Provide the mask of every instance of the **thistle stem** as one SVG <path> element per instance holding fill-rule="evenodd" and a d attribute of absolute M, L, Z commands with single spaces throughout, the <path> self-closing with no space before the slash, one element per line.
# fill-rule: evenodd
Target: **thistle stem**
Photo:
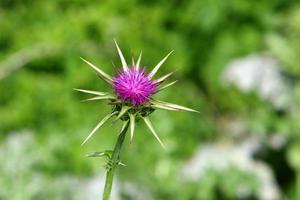
<path fill-rule="evenodd" d="M 119 159 L 122 145 L 124 141 L 129 125 L 129 123 L 128 122 L 125 126 L 125 127 L 119 135 L 112 154 L 108 164 L 109 165 L 106 174 L 106 179 L 103 196 L 103 200 L 109 200 L 111 192 L 113 181 L 114 173 L 116 169 L 119 164 L 120 160 Z"/>

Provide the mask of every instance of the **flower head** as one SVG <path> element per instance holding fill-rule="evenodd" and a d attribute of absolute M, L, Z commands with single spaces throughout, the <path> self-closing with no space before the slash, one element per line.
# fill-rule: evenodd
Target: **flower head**
<path fill-rule="evenodd" d="M 113 78 L 113 87 L 119 99 L 123 101 L 124 102 L 128 101 L 131 105 L 137 106 L 142 105 L 148 102 L 150 98 L 157 90 L 157 88 L 155 82 L 151 80 L 150 79 L 146 73 L 145 75 L 145 71 L 141 69 L 136 69 L 134 66 L 124 72 L 119 72 L 119 75 Z"/>
<path fill-rule="evenodd" d="M 142 53 L 140 53 L 139 58 L 135 64 L 134 58 L 130 67 L 129 68 L 122 53 L 118 45 L 115 40 L 116 47 L 122 63 L 122 70 L 117 69 L 118 73 L 116 76 L 112 77 L 88 61 L 82 58 L 83 61 L 85 62 L 98 73 L 100 77 L 110 85 L 115 90 L 112 93 L 80 89 L 74 89 L 84 93 L 95 95 L 94 96 L 84 101 L 105 100 L 110 100 L 110 104 L 113 105 L 112 112 L 103 118 L 91 132 L 87 137 L 82 144 L 88 141 L 94 134 L 106 121 L 115 116 L 114 122 L 119 120 L 123 121 L 123 127 L 129 123 L 130 123 L 130 138 L 133 139 L 136 119 L 142 119 L 153 135 L 164 148 L 164 146 L 153 127 L 151 122 L 148 117 L 155 109 L 163 109 L 173 111 L 185 111 L 198 112 L 198 111 L 185 107 L 171 103 L 155 100 L 152 98 L 154 94 L 163 90 L 176 83 L 176 81 L 165 84 L 165 82 L 173 73 L 169 73 L 157 79 L 153 79 L 157 72 L 170 55 L 172 51 L 166 56 L 153 68 L 151 72 L 147 74 L 144 69 L 140 68 Z"/>

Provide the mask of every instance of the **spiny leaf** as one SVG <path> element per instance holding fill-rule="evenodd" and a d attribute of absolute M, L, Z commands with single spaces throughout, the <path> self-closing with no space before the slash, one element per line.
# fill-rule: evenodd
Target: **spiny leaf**
<path fill-rule="evenodd" d="M 137 71 L 140 67 L 140 64 L 142 56 L 142 51 L 141 51 L 138 59 L 136 65 L 136 69 Z"/>
<path fill-rule="evenodd" d="M 120 49 L 115 39 L 114 41 L 117 48 L 118 53 L 120 57 L 122 65 L 124 71 L 127 71 L 128 69 L 128 67 L 124 57 L 121 50 Z"/>
<path fill-rule="evenodd" d="M 155 79 L 155 83 L 161 84 L 159 83 L 161 83 L 171 76 L 174 72 L 171 72 L 161 77 L 156 80 Z"/>
<path fill-rule="evenodd" d="M 86 99 L 81 102 L 84 102 L 97 100 L 112 99 L 115 99 L 116 97 L 110 94 L 108 94 L 106 95 L 98 96 Z"/>
<path fill-rule="evenodd" d="M 163 58 L 153 69 L 150 73 L 149 76 L 150 79 L 154 76 L 162 65 L 171 54 L 173 51 L 171 51 L 168 55 Z"/>
<path fill-rule="evenodd" d="M 151 132 L 158 141 L 163 148 L 165 149 L 165 146 L 164 145 L 158 136 L 153 127 L 151 122 L 148 117 L 142 117 L 142 118 L 144 121 L 146 125 L 147 125 Z"/>
<path fill-rule="evenodd" d="M 159 88 L 158 87 L 158 91 L 161 91 L 171 86 L 177 82 L 179 80 L 176 80 L 163 86 Z"/>
<path fill-rule="evenodd" d="M 132 144 L 134 134 L 135 126 L 135 114 L 129 114 L 130 120 L 130 141 Z"/>
<path fill-rule="evenodd" d="M 97 125 L 86 138 L 82 143 L 81 145 L 84 145 L 94 134 L 104 123 L 114 115 L 116 114 L 116 112 L 112 112 L 114 113 L 111 113 L 105 116 Z"/>
<path fill-rule="evenodd" d="M 85 155 L 88 157 L 100 157 L 105 156 L 105 152 L 94 152 L 89 154 Z"/>
<path fill-rule="evenodd" d="M 84 59 L 81 57 L 80 58 L 91 67 L 98 72 L 101 77 L 110 84 L 112 84 L 112 78 L 111 76 L 107 74 L 103 71 L 88 61 Z"/>
<path fill-rule="evenodd" d="M 163 106 L 171 108 L 178 110 L 188 111 L 193 112 L 200 113 L 200 112 L 193 109 L 188 108 L 183 106 L 171 103 L 161 101 L 157 100 L 152 100 L 153 105 L 154 104 Z"/>
<path fill-rule="evenodd" d="M 127 165 L 123 163 L 120 161 L 119 160 L 118 165 L 125 167 L 127 166 Z"/>
<path fill-rule="evenodd" d="M 100 157 L 107 156 L 105 157 L 110 158 L 112 153 L 112 151 L 111 150 L 108 150 L 100 152 L 95 152 L 85 155 L 88 157 Z"/>
<path fill-rule="evenodd" d="M 103 92 L 97 91 L 87 90 L 81 89 L 73 88 L 74 90 L 85 93 L 90 94 L 99 95 L 100 96 L 108 94 L 107 92 Z"/>

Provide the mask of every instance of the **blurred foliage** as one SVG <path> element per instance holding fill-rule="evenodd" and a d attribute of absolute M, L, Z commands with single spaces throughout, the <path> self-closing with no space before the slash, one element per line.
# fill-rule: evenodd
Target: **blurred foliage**
<path fill-rule="evenodd" d="M 300 79 L 300 2 L 295 0 L 264 0 L 258 1 L 236 0 L 189 0 L 151 1 L 143 0 L 95 1 L 75 0 L 71 1 L 61 0 L 0 0 L 0 140 L 5 141 L 13 131 L 32 130 L 37 141 L 30 151 L 42 152 L 36 168 L 28 167 L 32 171 L 27 171 L 22 183 L 17 186 L 9 173 L 1 172 L 0 188 L 4 185 L 9 188 L 21 187 L 24 195 L 31 178 L 31 173 L 41 173 L 49 179 L 49 183 L 43 183 L 40 187 L 46 187 L 63 175 L 69 174 L 75 176 L 93 176 L 103 164 L 103 160 L 85 159 L 84 155 L 89 152 L 111 148 L 116 138 L 119 126 L 106 126 L 85 147 L 80 147 L 83 138 L 109 109 L 103 102 L 84 104 L 79 101 L 86 97 L 71 90 L 75 87 L 106 91 L 107 87 L 78 57 L 83 57 L 98 65 L 107 72 L 114 74 L 113 64 L 120 65 L 112 39 L 116 38 L 127 58 L 132 54 L 136 57 L 140 50 L 144 50 L 142 63 L 148 67 L 155 65 L 165 54 L 174 49 L 174 53 L 161 70 L 161 74 L 176 70 L 175 78 L 181 80 L 176 86 L 156 97 L 200 110 L 202 115 L 157 111 L 151 116 L 155 126 L 169 150 L 163 151 L 141 123 L 138 128 L 134 144 L 125 143 L 122 159 L 128 166 L 119 170 L 119 179 L 132 181 L 147 188 L 155 199 L 237 199 L 237 185 L 247 185 L 251 192 L 247 199 L 258 198 L 255 192 L 259 185 L 253 176 L 233 168 L 221 174 L 209 170 L 205 179 L 194 182 L 181 183 L 178 179 L 184 161 L 191 157 L 197 148 L 206 142 L 214 141 L 229 135 L 223 128 L 223 122 L 236 118 L 246 119 L 248 132 L 266 136 L 275 133 L 283 134 L 287 139 L 287 146 L 278 154 L 267 150 L 261 160 L 269 165 L 274 173 L 283 195 L 290 199 L 300 199 L 299 123 Z M 224 87 L 220 77 L 225 65 L 234 58 L 267 51 L 282 63 L 281 71 L 289 81 L 293 103 L 288 109 L 278 110 L 255 94 L 245 94 L 234 88 Z M 10 193 L 8 190 L 0 189 L 0 199 L 24 200 L 29 199 L 69 199 L 73 197 L 63 196 L 64 191 L 52 193 L 47 189 L 39 196 L 19 196 L 17 189 Z M 285 170 L 292 171 L 281 183 Z M 10 155 L 1 153 L 2 159 L 10 160 Z M 280 160 L 286 165 L 275 165 L 273 160 Z"/>

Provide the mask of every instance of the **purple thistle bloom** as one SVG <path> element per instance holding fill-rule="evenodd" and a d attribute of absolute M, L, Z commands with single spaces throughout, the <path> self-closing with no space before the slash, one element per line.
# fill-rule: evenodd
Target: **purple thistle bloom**
<path fill-rule="evenodd" d="M 88 135 L 82 143 L 83 146 L 96 132 L 101 127 L 111 118 L 114 117 L 114 122 L 119 120 L 123 122 L 123 124 L 115 147 L 111 154 L 106 151 L 102 152 L 98 152 L 88 155 L 90 157 L 96 157 L 107 156 L 109 159 L 106 166 L 107 170 L 103 199 L 108 199 L 110 195 L 114 172 L 117 166 L 121 164 L 119 159 L 121 148 L 125 138 L 127 130 L 130 128 L 130 140 L 132 143 L 134 135 L 136 122 L 143 121 L 157 141 L 158 141 L 163 148 L 165 147 L 155 130 L 148 116 L 157 109 L 160 109 L 174 111 L 183 111 L 198 112 L 198 111 L 182 106 L 170 103 L 152 99 L 153 94 L 161 91 L 175 84 L 175 81 L 165 84 L 165 81 L 173 74 L 172 72 L 158 78 L 154 78 L 157 72 L 173 51 L 172 51 L 159 62 L 149 73 L 145 73 L 145 70 L 140 68 L 140 64 L 142 55 L 142 51 L 136 62 L 132 57 L 132 64 L 128 65 L 116 41 L 115 42 L 122 65 L 122 70 L 117 68 L 118 75 L 113 77 L 106 73 L 96 66 L 88 61 L 82 58 L 81 59 L 97 72 L 101 79 L 105 81 L 115 90 L 113 93 L 75 88 L 75 90 L 95 96 L 85 100 L 85 101 L 106 100 L 110 100 L 110 104 L 112 105 L 112 111 L 105 116 Z"/>
<path fill-rule="evenodd" d="M 80 89 L 75 89 L 75 90 L 96 96 L 87 99 L 84 101 L 106 100 L 110 100 L 113 105 L 115 105 L 112 112 L 102 119 L 86 138 L 82 144 L 88 141 L 105 122 L 114 116 L 116 116 L 115 121 L 122 120 L 125 124 L 130 123 L 130 140 L 132 141 L 134 133 L 136 119 L 143 119 L 143 120 L 151 132 L 161 145 L 164 146 L 154 129 L 151 122 L 148 117 L 155 109 L 160 109 L 174 111 L 183 111 L 198 112 L 198 111 L 182 106 L 171 103 L 155 100 L 151 98 L 154 94 L 166 89 L 176 83 L 176 80 L 165 85 L 165 81 L 173 74 L 172 72 L 153 80 L 154 77 L 160 68 L 170 55 L 171 55 L 172 51 L 163 58 L 149 73 L 145 73 L 145 70 L 140 68 L 142 53 L 139 56 L 137 63 L 132 59 L 131 67 L 128 66 L 124 57 L 115 40 L 116 47 L 122 63 L 122 69 L 117 69 L 119 75 L 113 77 L 106 73 L 96 66 L 88 61 L 82 58 L 82 60 L 98 73 L 100 77 L 110 85 L 115 91 L 114 93 Z"/>
<path fill-rule="evenodd" d="M 124 102 L 127 101 L 131 103 L 132 105 L 137 106 L 142 105 L 148 102 L 150 98 L 157 90 L 157 88 L 155 82 L 151 80 L 147 74 L 145 74 L 145 71 L 141 69 L 137 69 L 134 67 L 132 67 L 126 71 L 122 72 L 119 72 L 118 76 L 117 76 L 113 78 L 113 87 L 119 99 Z"/>

